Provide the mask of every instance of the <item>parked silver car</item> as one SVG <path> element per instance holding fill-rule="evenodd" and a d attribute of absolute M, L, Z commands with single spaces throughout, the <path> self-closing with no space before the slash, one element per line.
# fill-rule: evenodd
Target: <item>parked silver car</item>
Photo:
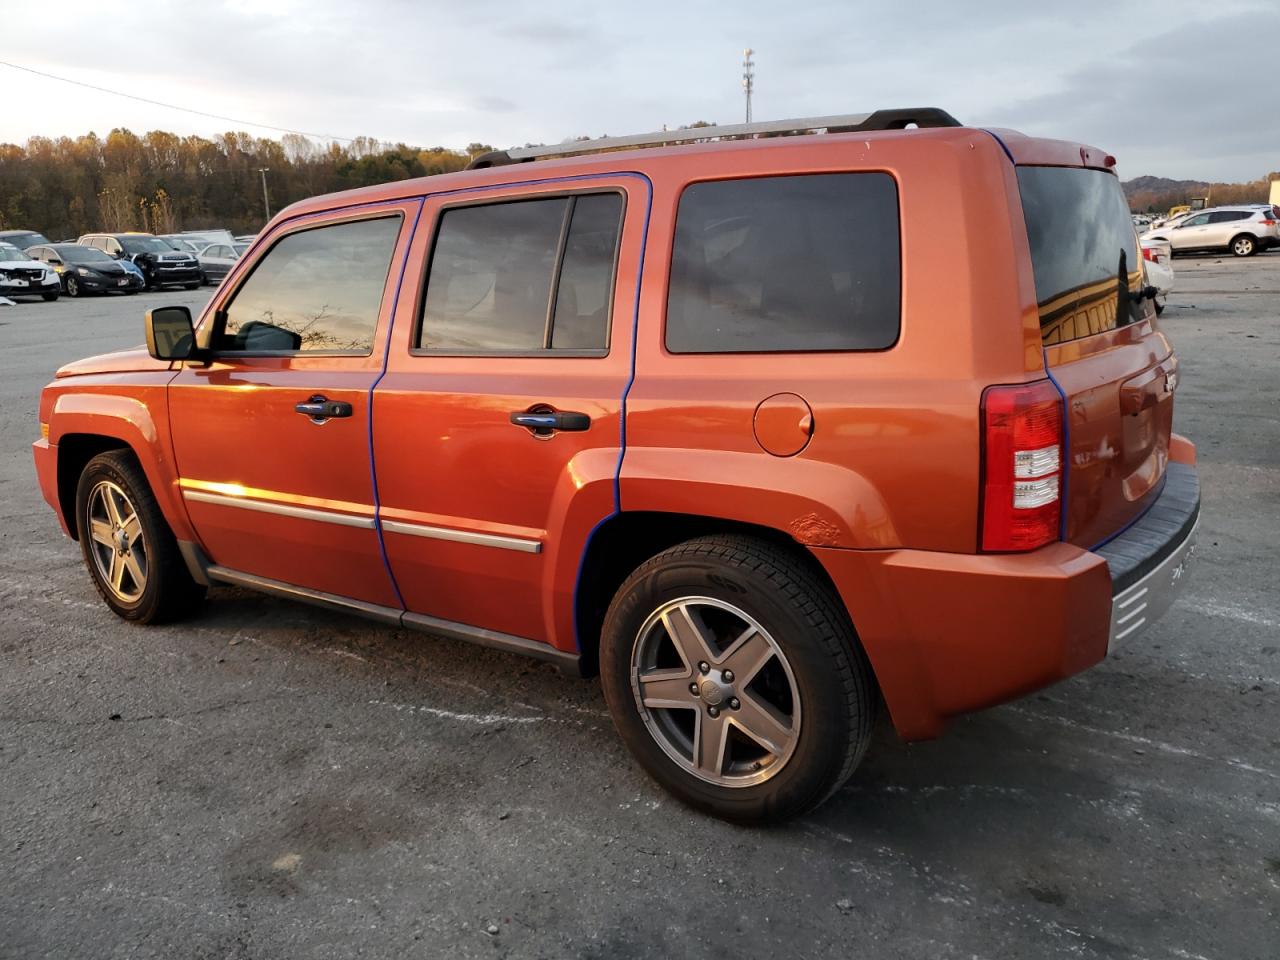
<path fill-rule="evenodd" d="M 1261 250 L 1280 245 L 1280 208 L 1268 205 L 1240 205 L 1228 207 L 1217 207 L 1194 212 L 1177 223 L 1172 222 L 1144 233 L 1142 239 L 1167 240 L 1174 253 L 1209 250 L 1228 250 L 1236 256 L 1247 257 Z"/>
<path fill-rule="evenodd" d="M 198 253 L 198 260 L 207 283 L 214 284 L 223 280 L 238 260 L 249 247 L 248 243 L 215 243 L 205 247 Z"/>

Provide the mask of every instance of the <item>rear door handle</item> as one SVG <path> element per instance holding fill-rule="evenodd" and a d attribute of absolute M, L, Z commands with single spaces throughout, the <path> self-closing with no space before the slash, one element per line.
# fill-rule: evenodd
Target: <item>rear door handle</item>
<path fill-rule="evenodd" d="M 306 401 L 295 404 L 295 412 L 306 416 L 318 423 L 331 418 L 347 418 L 352 416 L 353 410 L 351 403 L 339 401 L 331 401 L 321 395 L 314 395 Z"/>
<path fill-rule="evenodd" d="M 515 411 L 510 416 L 510 423 L 531 429 L 537 435 L 546 436 L 556 431 L 584 431 L 590 428 L 591 422 L 589 415 L 580 412 L 568 411 Z"/>

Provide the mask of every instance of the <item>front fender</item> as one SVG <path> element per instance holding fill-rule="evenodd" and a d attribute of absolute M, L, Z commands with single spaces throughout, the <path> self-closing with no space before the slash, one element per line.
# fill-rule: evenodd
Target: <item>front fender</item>
<path fill-rule="evenodd" d="M 100 437 L 118 441 L 128 446 L 137 458 L 160 508 L 176 537 L 181 540 L 195 539 L 179 490 L 178 475 L 170 444 L 166 387 L 173 374 L 166 371 L 153 375 L 135 375 L 127 386 L 108 383 L 94 386 L 78 384 L 64 389 L 60 381 L 46 390 L 55 392 L 48 409 L 49 445 L 58 450 L 59 474 L 68 439 L 78 436 Z M 70 526 L 73 518 L 62 517 L 64 524 Z"/>

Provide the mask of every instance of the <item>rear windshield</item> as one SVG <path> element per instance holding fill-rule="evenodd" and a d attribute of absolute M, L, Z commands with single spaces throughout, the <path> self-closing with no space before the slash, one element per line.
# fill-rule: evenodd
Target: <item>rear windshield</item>
<path fill-rule="evenodd" d="M 1138 304 L 1128 296 L 1142 285 L 1141 260 L 1137 253 L 1135 233 L 1118 179 L 1108 172 L 1083 168 L 1020 166 L 1017 173 L 1030 247 L 1043 342 L 1047 345 L 1065 342 L 1116 328 L 1141 317 Z"/>
<path fill-rule="evenodd" d="M 53 248 L 65 261 L 75 263 L 113 262 L 113 258 L 104 252 L 95 248 L 78 245 L 61 245 Z"/>
<path fill-rule="evenodd" d="M 48 239 L 39 233 L 32 232 L 32 233 L 12 235 L 6 238 L 6 241 L 19 248 L 24 250 L 31 246 L 45 244 L 49 243 Z"/>

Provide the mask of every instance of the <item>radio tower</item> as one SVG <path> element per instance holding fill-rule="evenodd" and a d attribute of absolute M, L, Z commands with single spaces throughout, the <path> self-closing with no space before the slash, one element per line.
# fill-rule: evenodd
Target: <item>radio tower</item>
<path fill-rule="evenodd" d="M 745 122 L 750 123 L 752 119 L 752 97 L 754 85 L 754 64 L 751 58 L 754 52 L 751 48 L 745 48 L 744 53 L 742 83 L 745 95 Z"/>

